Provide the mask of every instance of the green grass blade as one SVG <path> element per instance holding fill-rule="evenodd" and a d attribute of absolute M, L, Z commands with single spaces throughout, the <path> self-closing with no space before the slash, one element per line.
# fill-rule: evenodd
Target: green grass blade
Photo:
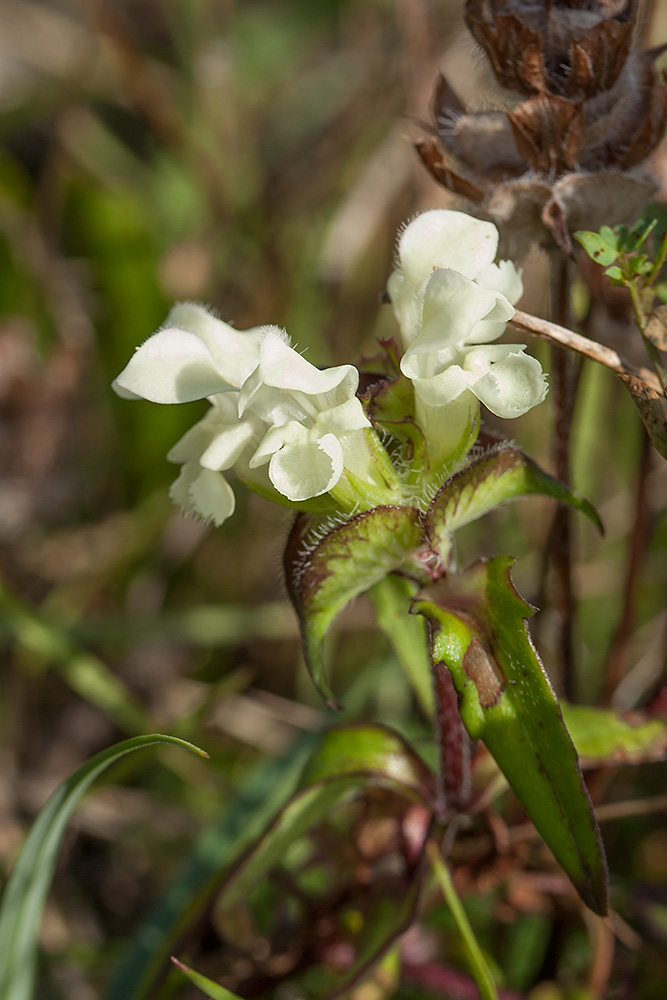
<path fill-rule="evenodd" d="M 224 987 L 212 981 L 208 978 L 185 965 L 178 960 L 172 957 L 171 961 L 187 978 L 207 996 L 214 1000 L 242 1000 L 237 995 Z"/>
<path fill-rule="evenodd" d="M 0 997 L 15 1000 L 31 1000 L 35 975 L 38 927 L 46 897 L 48 893 L 62 838 L 68 822 L 81 797 L 93 782 L 109 765 L 130 752 L 160 742 L 171 743 L 205 756 L 204 752 L 192 744 L 172 736 L 153 734 L 131 738 L 100 752 L 86 762 L 55 791 L 36 819 L 7 882 L 0 907 Z"/>
<path fill-rule="evenodd" d="M 430 840 L 426 847 L 426 852 L 434 874 L 455 920 L 462 938 L 472 974 L 478 988 L 481 1000 L 498 1000 L 498 995 L 492 976 L 454 886 L 438 845 Z"/>

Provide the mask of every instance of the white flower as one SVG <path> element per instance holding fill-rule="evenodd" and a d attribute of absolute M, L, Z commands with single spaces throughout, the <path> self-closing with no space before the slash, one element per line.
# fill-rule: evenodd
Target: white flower
<path fill-rule="evenodd" d="M 239 399 L 239 415 L 251 413 L 263 420 L 269 428 L 250 461 L 250 469 L 267 464 L 269 478 L 277 490 L 293 502 L 322 495 L 335 487 L 346 468 L 374 482 L 370 456 L 362 431 L 370 425 L 355 394 L 359 379 L 358 369 L 348 365 L 322 370 L 315 368 L 274 333 L 268 331 L 261 343 L 259 365 L 243 384 Z"/>
<path fill-rule="evenodd" d="M 502 261 L 498 264 L 494 263 L 498 244 L 498 231 L 492 223 L 480 221 L 463 213 L 437 209 L 423 213 L 413 220 L 400 234 L 397 247 L 398 265 L 388 280 L 388 292 L 400 326 L 405 348 L 410 345 L 421 329 L 425 290 L 430 277 L 436 269 L 454 270 L 475 282 L 479 287 L 495 294 L 497 298 L 516 304 L 523 292 L 521 277 L 511 261 Z M 504 328 L 495 315 L 480 318 L 485 325 L 476 338 L 477 342 L 487 342 L 500 336 Z"/>
<path fill-rule="evenodd" d="M 176 403 L 205 398 L 233 388 L 239 388 L 258 363 L 260 342 L 267 328 L 238 331 L 214 316 L 203 307 L 192 303 L 181 303 L 172 309 L 163 328 L 154 334 L 139 347 L 124 370 L 112 384 L 116 392 L 126 398 L 142 398 L 161 403 Z"/>
<path fill-rule="evenodd" d="M 503 332 L 514 313 L 513 303 L 522 295 L 521 277 L 511 262 L 493 263 L 499 238 L 495 226 L 456 212 L 433 210 L 418 217 L 403 231 L 398 244 L 399 265 L 389 279 L 388 288 L 406 349 L 400 368 L 415 386 L 417 420 L 425 433 L 432 462 L 443 462 L 475 424 L 479 400 L 497 415 L 507 418 L 519 416 L 543 400 L 548 388 L 539 362 L 525 353 L 524 345 L 491 345 Z"/>
<path fill-rule="evenodd" d="M 273 326 L 238 332 L 199 306 L 186 304 L 173 308 L 164 327 L 142 345 L 112 385 L 121 396 L 172 404 L 207 397 L 212 408 L 171 450 L 167 458 L 182 465 L 181 473 L 171 489 L 171 497 L 182 507 L 220 525 L 234 511 L 234 493 L 222 474 L 232 468 L 262 494 L 299 503 L 334 490 L 346 471 L 364 483 L 386 489 L 386 484 L 378 473 L 365 436 L 370 424 L 356 395 L 360 373 L 350 365 L 319 371 L 289 346 L 284 332 Z"/>

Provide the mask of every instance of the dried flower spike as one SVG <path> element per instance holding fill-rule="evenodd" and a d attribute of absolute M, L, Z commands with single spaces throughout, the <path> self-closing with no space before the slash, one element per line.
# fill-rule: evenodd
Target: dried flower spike
<path fill-rule="evenodd" d="M 624 222 L 636 216 L 656 185 L 642 165 L 662 137 L 667 121 L 667 85 L 654 69 L 655 58 L 663 50 L 630 50 L 638 5 L 636 0 L 467 0 L 465 14 L 467 25 L 484 51 L 500 86 L 517 92 L 523 99 L 511 110 L 469 112 L 445 79 L 438 80 L 433 108 L 438 138 L 417 142 L 418 153 L 433 176 L 448 189 L 476 203 L 501 229 L 503 253 L 522 254 L 533 243 L 572 252 L 571 232 L 579 228 L 597 229 L 604 223 Z"/>

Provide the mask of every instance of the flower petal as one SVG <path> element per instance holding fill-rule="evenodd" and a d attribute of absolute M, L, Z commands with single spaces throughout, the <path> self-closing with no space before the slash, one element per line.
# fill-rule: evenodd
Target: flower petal
<path fill-rule="evenodd" d="M 243 331 L 237 330 L 214 315 L 207 308 L 195 303 L 187 302 L 175 305 L 170 312 L 165 325 L 169 327 L 175 327 L 195 335 L 205 344 L 211 356 L 214 366 L 230 385 L 239 388 L 259 362 L 260 343 L 266 332 L 267 327 L 258 327 Z"/>
<path fill-rule="evenodd" d="M 311 425 L 318 413 L 341 404 L 354 395 L 359 381 L 359 374 L 355 366 L 347 365 L 321 370 L 310 364 L 281 338 L 269 332 L 262 341 L 259 365 L 242 386 L 239 401 L 239 413 L 244 414 L 249 408 L 268 423 L 280 424 L 294 419 Z"/>
<path fill-rule="evenodd" d="M 464 213 L 440 209 L 435 209 L 421 214 L 406 227 L 400 236 L 398 243 L 399 265 L 410 283 L 422 283 L 435 268 L 448 268 L 456 270 L 470 278 L 475 278 L 495 259 L 498 243 L 498 232 L 494 224 L 476 219 Z"/>
<path fill-rule="evenodd" d="M 505 358 L 491 362 L 488 372 L 477 379 L 472 388 L 473 392 L 487 408 L 500 417 L 509 418 L 520 416 L 536 405 L 543 401 L 547 393 L 548 386 L 540 364 L 536 359 L 524 353 L 524 348 L 519 345 L 507 345 L 508 352 Z"/>
<path fill-rule="evenodd" d="M 286 444 L 272 456 L 269 466 L 269 477 L 277 490 L 292 501 L 300 501 L 321 495 L 329 491 L 339 480 L 343 470 L 343 451 L 338 439 L 332 434 L 326 434 L 321 438 L 314 440 L 306 432 L 306 438 Z"/>
<path fill-rule="evenodd" d="M 413 378 L 416 394 L 430 406 L 442 406 L 453 402 L 464 391 L 473 387 L 480 377 L 479 373 L 467 371 L 459 365 L 451 365 L 428 378 Z"/>
<path fill-rule="evenodd" d="M 313 431 L 317 434 L 323 434 L 330 432 L 339 435 L 371 426 L 370 422 L 364 413 L 360 400 L 356 397 L 352 397 L 339 405 L 330 409 L 321 412 L 317 417 L 313 425 Z"/>
<path fill-rule="evenodd" d="M 257 437 L 257 429 L 253 421 L 243 420 L 230 425 L 220 425 L 219 429 L 202 454 L 199 460 L 202 467 L 214 471 L 223 471 L 232 467 L 244 451 Z"/>
<path fill-rule="evenodd" d="M 417 339 L 411 346 L 410 351 L 419 352 L 443 351 L 465 343 L 475 343 L 477 330 L 483 320 L 487 320 L 495 325 L 501 320 L 501 333 L 506 321 L 515 313 L 510 303 L 497 293 L 482 288 L 473 281 L 453 270 L 439 269 L 433 273 L 426 287 L 424 298 L 423 327 Z"/>
<path fill-rule="evenodd" d="M 476 282 L 483 288 L 501 293 L 513 306 L 519 301 L 524 292 L 521 271 L 516 268 L 512 261 L 503 260 L 497 264 L 493 263 L 484 268 L 476 278 Z"/>
<path fill-rule="evenodd" d="M 218 372 L 204 343 L 195 334 L 176 328 L 167 328 L 153 335 L 138 348 L 126 367 L 113 383 L 113 388 L 121 395 L 129 394 L 160 403 L 180 403 L 203 398 L 229 389 L 230 385 Z"/>
<path fill-rule="evenodd" d="M 180 475 L 170 488 L 170 498 L 187 513 L 194 513 L 218 526 L 232 514 L 235 508 L 235 498 L 232 489 L 220 473 L 201 468 L 198 462 L 188 462 L 183 465 Z"/>

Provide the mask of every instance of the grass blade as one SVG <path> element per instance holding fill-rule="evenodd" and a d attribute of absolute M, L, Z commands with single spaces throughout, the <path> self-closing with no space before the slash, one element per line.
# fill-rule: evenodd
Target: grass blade
<path fill-rule="evenodd" d="M 102 751 L 88 760 L 57 788 L 36 819 L 7 882 L 0 907 L 0 997 L 15 1000 L 31 1000 L 35 976 L 38 928 L 43 908 L 50 886 L 62 838 L 68 822 L 81 797 L 93 782 L 108 766 L 132 751 L 161 742 L 174 744 L 203 756 L 208 756 L 194 745 L 175 737 L 157 734 L 150 734 L 129 739 Z"/>

